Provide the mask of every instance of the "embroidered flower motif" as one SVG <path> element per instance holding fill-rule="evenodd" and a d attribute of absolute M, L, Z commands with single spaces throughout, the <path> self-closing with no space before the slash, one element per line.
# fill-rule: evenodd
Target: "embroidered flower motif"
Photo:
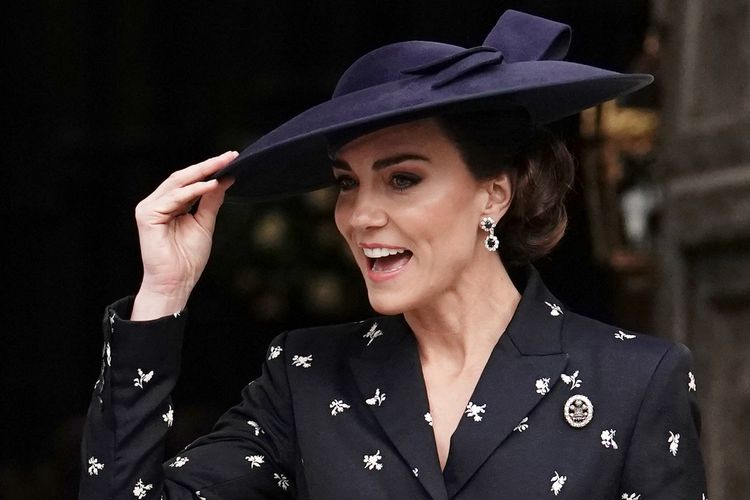
<path fill-rule="evenodd" d="M 418 478 L 418 471 L 419 473 L 418 467 L 417 469 L 416 467 L 412 469 L 412 471 L 416 478 L 417 476 Z"/>
<path fill-rule="evenodd" d="M 331 410 L 331 416 L 335 416 L 340 413 L 342 413 L 345 409 L 349 409 L 351 406 L 342 401 L 344 400 L 334 400 L 328 405 Z"/>
<path fill-rule="evenodd" d="M 640 494 L 630 493 L 631 494 L 623 493 L 621 499 L 622 500 L 639 500 L 641 496 Z"/>
<path fill-rule="evenodd" d="M 618 449 L 618 445 L 614 439 L 616 432 L 613 428 L 608 430 L 603 430 L 600 437 L 601 439 L 601 443 L 604 447 L 609 448 Z"/>
<path fill-rule="evenodd" d="M 174 318 L 178 318 L 179 317 L 181 313 L 179 311 L 177 312 L 176 312 L 172 314 Z"/>
<path fill-rule="evenodd" d="M 669 451 L 674 457 L 677 454 L 679 446 L 680 434 L 678 433 L 675 434 L 671 431 L 669 431 L 670 436 L 667 441 L 670 445 L 669 446 Z"/>
<path fill-rule="evenodd" d="M 371 455 L 364 455 L 363 462 L 365 463 L 364 468 L 371 470 L 375 469 L 376 470 L 382 470 L 383 464 L 379 461 L 383 458 L 380 454 L 380 450 L 377 450 L 375 454 Z"/>
<path fill-rule="evenodd" d="M 143 389 L 145 383 L 148 383 L 152 378 L 155 372 L 152 370 L 145 374 L 140 368 L 137 369 L 138 377 L 133 379 L 134 381 L 134 386 L 138 387 Z"/>
<path fill-rule="evenodd" d="M 695 391 L 697 390 L 695 378 L 694 374 L 690 371 L 688 373 L 689 380 L 688 387 L 689 391 Z"/>
<path fill-rule="evenodd" d="M 706 493 L 702 493 L 702 500 L 709 500 L 708 497 L 704 494 Z"/>
<path fill-rule="evenodd" d="M 173 463 L 170 464 L 169 467 L 176 468 L 180 468 L 186 464 L 188 461 L 189 463 L 189 458 L 187 457 L 176 456 Z"/>
<path fill-rule="evenodd" d="M 365 338 L 369 339 L 367 345 L 368 347 L 372 342 L 374 340 L 378 337 L 383 335 L 383 334 L 382 330 L 378 329 L 378 324 L 376 323 L 375 322 L 367 333 L 363 335 L 363 338 Z"/>
<path fill-rule="evenodd" d="M 200 490 L 199 490 L 195 492 L 195 494 L 198 498 L 200 500 L 208 500 L 205 497 L 201 496 Z"/>
<path fill-rule="evenodd" d="M 580 387 L 582 383 L 582 379 L 578 379 L 579 373 L 578 369 L 571 375 L 561 374 L 561 378 L 566 385 L 570 385 L 570 390 Z"/>
<path fill-rule="evenodd" d="M 246 456 L 244 457 L 250 464 L 250 468 L 261 467 L 261 466 L 264 462 L 264 456 L 262 455 L 254 455 L 250 456 Z"/>
<path fill-rule="evenodd" d="M 528 417 L 524 417 L 519 423 L 516 427 L 514 427 L 513 431 L 522 432 L 523 432 L 528 429 L 529 425 L 528 424 Z"/>
<path fill-rule="evenodd" d="M 553 316 L 559 316 L 563 314 L 562 310 L 560 306 L 556 304 L 547 302 L 545 300 L 545 304 L 550 307 L 550 315 Z"/>
<path fill-rule="evenodd" d="M 283 350 L 284 349 L 280 346 L 272 346 L 271 348 L 270 346 L 269 354 L 267 359 L 270 360 L 277 358 Z"/>
<path fill-rule="evenodd" d="M 260 434 L 266 434 L 258 423 L 252 420 L 248 420 L 247 422 L 252 428 L 253 426 L 254 435 L 257 436 Z"/>
<path fill-rule="evenodd" d="M 550 389 L 549 388 L 550 378 L 541 378 L 536 380 L 535 384 L 536 388 L 536 392 L 541 395 L 544 395 L 548 393 Z"/>
<path fill-rule="evenodd" d="M 109 320 L 111 329 L 113 329 L 114 324 L 115 320 L 116 314 L 115 312 L 111 312 L 113 313 L 109 316 Z"/>
<path fill-rule="evenodd" d="M 424 414 L 424 418 L 428 425 L 432 427 L 433 425 L 433 419 L 430 412 L 428 412 Z"/>
<path fill-rule="evenodd" d="M 480 422 L 482 419 L 481 413 L 485 413 L 486 404 L 480 405 L 475 404 L 470 401 L 467 405 L 465 411 L 466 416 L 473 419 L 476 422 Z"/>
<path fill-rule="evenodd" d="M 111 366 L 111 350 L 110 343 L 105 341 L 103 351 L 103 356 L 106 360 L 106 362 L 107 366 Z"/>
<path fill-rule="evenodd" d="M 618 332 L 614 333 L 614 337 L 619 340 L 623 341 L 630 340 L 636 338 L 636 334 L 627 334 L 621 330 L 618 330 Z"/>
<path fill-rule="evenodd" d="M 99 471 L 104 468 L 104 464 L 98 462 L 98 458 L 91 456 L 88 460 L 89 467 L 88 468 L 88 474 L 91 476 L 98 475 Z"/>
<path fill-rule="evenodd" d="M 273 477 L 278 481 L 278 485 L 282 490 L 286 491 L 290 484 L 289 480 L 288 479 L 284 474 L 274 473 Z"/>
<path fill-rule="evenodd" d="M 146 498 L 147 492 L 153 488 L 153 484 L 144 484 L 140 477 L 133 490 L 133 494 L 136 498 L 141 499 Z"/>
<path fill-rule="evenodd" d="M 553 483 L 550 490 L 553 492 L 555 496 L 559 495 L 559 494 L 567 479 L 567 476 L 560 476 L 556 470 L 554 476 L 549 480 Z"/>
<path fill-rule="evenodd" d="M 168 428 L 171 428 L 173 424 L 173 417 L 174 413 L 171 404 L 168 407 L 168 411 L 164 414 L 162 416 L 163 421 L 167 423 Z"/>
<path fill-rule="evenodd" d="M 377 404 L 379 406 L 381 406 L 383 401 L 386 399 L 386 393 L 381 393 L 379 388 L 376 388 L 376 390 L 375 395 L 371 398 L 366 399 L 366 403 L 373 406 Z"/>
<path fill-rule="evenodd" d="M 292 366 L 307 368 L 311 367 L 311 362 L 313 358 L 312 354 L 305 356 L 294 355 L 292 359 Z"/>

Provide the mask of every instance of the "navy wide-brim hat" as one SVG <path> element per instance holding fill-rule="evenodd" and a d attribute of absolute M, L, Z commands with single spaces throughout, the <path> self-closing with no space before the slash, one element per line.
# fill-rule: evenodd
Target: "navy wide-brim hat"
<path fill-rule="evenodd" d="M 340 78 L 331 99 L 313 107 L 291 119 L 244 149 L 234 161 L 213 177 L 232 175 L 237 179 L 229 191 L 229 195 L 256 199 L 271 198 L 314 190 L 332 184 L 334 180 L 329 155 L 329 140 L 333 137 L 351 137 L 384 126 L 449 111 L 524 108 L 534 124 L 543 124 L 571 115 L 589 107 L 639 89 L 650 83 L 654 77 L 644 74 L 623 74 L 586 65 L 563 61 L 570 44 L 571 30 L 567 25 L 509 9 L 502 15 L 481 46 L 470 48 L 428 41 L 408 41 L 387 45 L 369 52 L 353 63 Z"/>

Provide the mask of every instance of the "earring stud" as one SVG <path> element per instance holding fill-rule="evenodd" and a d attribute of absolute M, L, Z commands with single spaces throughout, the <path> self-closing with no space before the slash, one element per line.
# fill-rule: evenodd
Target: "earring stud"
<path fill-rule="evenodd" d="M 487 250 L 491 252 L 497 251 L 499 247 L 499 239 L 495 236 L 494 231 L 496 223 L 492 217 L 486 216 L 481 219 L 479 226 L 482 230 L 489 233 L 484 242 L 484 245 Z"/>

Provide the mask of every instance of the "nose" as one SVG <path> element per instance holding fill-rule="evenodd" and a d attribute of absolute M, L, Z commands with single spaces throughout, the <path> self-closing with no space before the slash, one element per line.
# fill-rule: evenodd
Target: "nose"
<path fill-rule="evenodd" d="M 364 193 L 361 189 L 353 206 L 349 222 L 354 229 L 363 230 L 382 227 L 387 223 L 388 219 L 386 211 L 383 205 L 373 195 Z"/>

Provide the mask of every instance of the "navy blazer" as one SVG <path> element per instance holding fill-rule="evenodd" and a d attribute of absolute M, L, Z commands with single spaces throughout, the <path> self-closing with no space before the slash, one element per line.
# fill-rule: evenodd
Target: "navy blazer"
<path fill-rule="evenodd" d="M 222 417 L 212 431 L 163 464 L 163 440 L 178 412 L 169 398 L 178 376 L 184 313 L 147 322 L 128 322 L 132 300 L 127 298 L 109 307 L 104 321 L 105 343 L 101 372 L 88 414 L 82 450 L 83 470 L 79 498 L 259 499 L 272 498 L 335 499 L 546 499 L 705 500 L 706 496 L 704 472 L 698 439 L 699 423 L 690 353 L 684 346 L 610 326 L 568 311 L 545 287 L 533 267 L 517 284 L 523 296 L 510 324 L 495 347 L 453 436 L 444 472 L 440 470 L 416 339 L 402 316 L 373 318 L 362 322 L 292 331 L 278 335 L 270 345 L 261 376 L 243 389 L 241 402 Z M 593 415 L 587 424 L 575 428 L 565 417 L 572 396 L 585 396 L 581 407 Z"/>

